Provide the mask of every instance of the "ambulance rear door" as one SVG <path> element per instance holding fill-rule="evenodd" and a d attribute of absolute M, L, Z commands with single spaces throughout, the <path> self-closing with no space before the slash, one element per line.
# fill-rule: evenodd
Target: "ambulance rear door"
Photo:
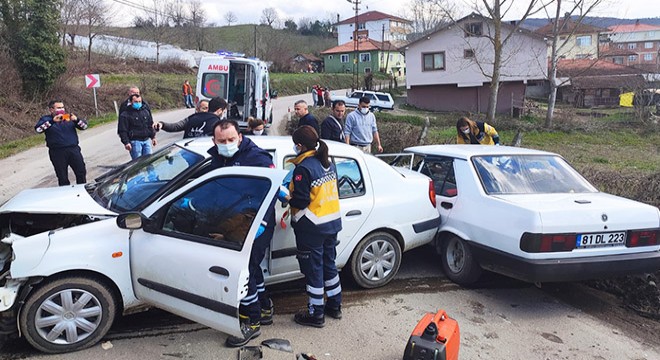
<path fill-rule="evenodd" d="M 196 90 L 198 101 L 203 99 L 208 100 L 214 97 L 221 97 L 226 100 L 228 95 L 229 75 L 229 69 L 230 61 L 224 58 L 212 56 L 202 58 L 198 72 Z"/>

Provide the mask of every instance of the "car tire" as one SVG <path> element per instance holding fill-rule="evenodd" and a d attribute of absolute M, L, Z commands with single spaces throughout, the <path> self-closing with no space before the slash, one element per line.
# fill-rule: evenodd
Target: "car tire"
<path fill-rule="evenodd" d="M 373 107 L 372 109 L 372 113 L 373 112 L 377 113 L 381 111 L 381 108 L 379 107 Z"/>
<path fill-rule="evenodd" d="M 460 285 L 467 286 L 475 283 L 481 276 L 482 270 L 473 255 L 470 245 L 465 241 L 459 237 L 455 236 L 451 236 L 442 242 L 441 262 L 444 273 L 452 281 Z"/>
<path fill-rule="evenodd" d="M 402 252 L 399 244 L 395 237 L 388 233 L 384 232 L 375 232 L 367 236 L 361 240 L 351 256 L 350 263 L 351 276 L 358 286 L 369 289 L 384 286 L 392 280 L 398 271 L 401 263 Z"/>
<path fill-rule="evenodd" d="M 32 346 L 45 353 L 60 353 L 76 351 L 87 348 L 97 343 L 109 330 L 115 318 L 117 311 L 117 303 L 111 289 L 103 283 L 91 278 L 71 276 L 57 279 L 44 283 L 29 295 L 20 313 L 19 324 L 21 331 Z"/>

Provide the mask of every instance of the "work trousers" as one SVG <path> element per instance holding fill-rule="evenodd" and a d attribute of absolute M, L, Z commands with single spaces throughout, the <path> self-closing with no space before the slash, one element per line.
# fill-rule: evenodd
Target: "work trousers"
<path fill-rule="evenodd" d="M 69 185 L 71 184 L 68 178 L 68 167 L 71 167 L 75 175 L 77 184 L 82 184 L 86 183 L 86 166 L 84 162 L 80 147 L 77 145 L 60 148 L 49 148 L 49 157 L 54 168 L 58 181 L 58 186 Z"/>
<path fill-rule="evenodd" d="M 313 310 L 315 316 L 320 316 L 324 315 L 324 292 L 327 297 L 327 307 L 334 309 L 338 309 L 341 304 L 341 287 L 338 272 L 335 261 L 336 255 L 337 234 L 323 234 L 299 231 L 294 229 L 296 239 L 297 253 L 297 257 L 301 271 L 306 280 L 306 290 L 309 304 Z"/>
<path fill-rule="evenodd" d="M 245 317 L 248 317 L 251 324 L 256 324 L 260 322 L 261 316 L 261 311 L 262 307 L 270 307 L 270 298 L 266 291 L 264 281 L 263 271 L 260 265 L 270 244 L 275 229 L 271 227 L 266 229 L 253 243 L 250 255 L 249 266 L 248 293 L 240 302 L 239 313 Z"/>

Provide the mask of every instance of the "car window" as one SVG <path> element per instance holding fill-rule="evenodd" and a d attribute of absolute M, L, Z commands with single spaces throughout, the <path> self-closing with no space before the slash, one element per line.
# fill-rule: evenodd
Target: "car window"
<path fill-rule="evenodd" d="M 373 101 L 377 100 L 376 96 L 373 94 L 369 94 L 369 98 Z"/>
<path fill-rule="evenodd" d="M 366 191 L 364 182 L 359 165 L 356 160 L 349 158 L 334 157 L 333 159 L 337 170 L 337 174 L 339 194 L 339 199 L 364 195 Z"/>
<path fill-rule="evenodd" d="M 201 92 L 204 97 L 211 98 L 218 97 L 227 98 L 227 90 L 228 74 L 224 73 L 204 73 L 202 77 Z"/>
<path fill-rule="evenodd" d="M 377 96 L 378 100 L 388 102 L 390 101 L 389 96 L 384 94 L 376 94 L 376 98 Z"/>
<path fill-rule="evenodd" d="M 338 190 L 340 199 L 358 196 L 362 195 L 366 193 L 364 181 L 359 165 L 355 159 L 338 157 L 331 157 L 331 158 L 335 165 L 337 173 Z M 284 169 L 290 171 L 294 168 L 293 164 L 286 161 L 292 158 L 290 156 L 285 158 L 285 164 Z"/>
<path fill-rule="evenodd" d="M 422 173 L 430 177 L 434 182 L 435 190 L 436 194 L 449 197 L 457 196 L 457 189 L 453 166 L 453 159 L 449 158 L 439 158 L 427 157 L 420 171 Z"/>
<path fill-rule="evenodd" d="M 510 156 L 499 155 L 495 156 L 481 156 L 472 158 L 472 162 L 481 180 L 484 190 L 489 194 L 528 194 L 551 193 L 574 193 L 597 192 L 595 188 L 585 180 L 564 160 L 558 156 L 544 155 L 526 155 Z"/>
<path fill-rule="evenodd" d="M 261 207 L 270 188 L 270 180 L 263 178 L 259 178 L 244 176 L 228 176 L 215 179 L 204 183 L 183 195 L 171 203 L 165 213 L 162 229 L 164 233 L 173 233 L 174 236 L 224 247 L 240 250 L 245 241 L 248 232 L 260 207 Z"/>
<path fill-rule="evenodd" d="M 351 96 L 351 98 L 359 98 L 363 96 L 363 93 L 361 92 L 354 92 Z"/>

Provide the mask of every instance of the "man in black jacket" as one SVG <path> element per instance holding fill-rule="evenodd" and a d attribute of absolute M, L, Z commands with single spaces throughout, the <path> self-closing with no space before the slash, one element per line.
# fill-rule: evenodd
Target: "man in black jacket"
<path fill-rule="evenodd" d="M 118 134 L 122 143 L 127 151 L 129 151 L 132 159 L 145 155 L 152 154 L 152 146 L 157 146 L 156 136 L 156 132 L 153 127 L 153 121 L 151 112 L 147 107 L 143 106 L 142 99 L 140 95 L 135 94 L 130 97 L 131 103 L 131 107 L 121 113 L 118 124 Z"/>
<path fill-rule="evenodd" d="M 295 114 L 299 117 L 298 127 L 305 125 L 312 126 L 316 131 L 318 135 L 320 131 L 318 120 L 314 116 L 314 115 L 309 112 L 307 103 L 303 100 L 299 100 L 294 103 L 294 110 Z"/>
<path fill-rule="evenodd" d="M 129 89 L 127 99 L 123 101 L 120 105 L 118 113 L 118 116 L 121 116 L 122 113 L 131 107 L 131 96 L 136 95 L 141 95 L 140 89 L 136 86 L 131 86 Z M 150 110 L 151 110 L 148 103 L 143 98 L 142 105 L 142 106 Z"/>
<path fill-rule="evenodd" d="M 336 100 L 332 102 L 332 114 L 327 117 L 321 124 L 321 131 L 320 138 L 323 139 L 337 141 L 341 142 L 345 142 L 342 126 L 341 124 L 346 110 L 345 101 L 341 100 Z"/>
<path fill-rule="evenodd" d="M 167 132 L 177 132 L 184 131 L 184 138 L 191 138 L 205 136 L 212 136 L 214 127 L 227 108 L 227 101 L 217 96 L 210 101 L 202 100 L 197 104 L 198 112 L 190 116 L 175 123 L 170 123 L 158 122 L 153 125 L 156 130 L 163 130 Z M 205 101 L 206 102 L 208 111 L 198 111 Z"/>
<path fill-rule="evenodd" d="M 85 130 L 88 126 L 87 121 L 79 118 L 74 114 L 70 113 L 66 113 L 63 102 L 59 100 L 54 100 L 49 102 L 48 107 L 51 114 L 42 116 L 35 126 L 36 133 L 45 133 L 47 147 L 49 148 L 49 156 L 54 168 L 58 181 L 59 186 L 68 185 L 70 184 L 68 177 L 68 167 L 70 166 L 74 172 L 77 184 L 84 184 L 86 181 L 86 168 L 79 145 L 79 141 L 76 129 Z"/>
<path fill-rule="evenodd" d="M 275 198 L 272 203 L 263 220 L 252 247 L 249 262 L 248 294 L 240 301 L 239 314 L 241 322 L 242 337 L 231 336 L 227 338 L 226 345 L 230 347 L 238 347 L 244 345 L 261 334 L 260 326 L 272 324 L 272 302 L 265 290 L 263 272 L 260 266 L 274 233 L 275 225 Z M 241 135 L 237 121 L 231 120 L 222 120 L 215 125 L 213 138 L 214 146 L 207 152 L 212 156 L 211 169 L 232 166 L 250 166 L 274 168 L 271 155 L 267 151 L 260 148 L 248 138 Z"/>

